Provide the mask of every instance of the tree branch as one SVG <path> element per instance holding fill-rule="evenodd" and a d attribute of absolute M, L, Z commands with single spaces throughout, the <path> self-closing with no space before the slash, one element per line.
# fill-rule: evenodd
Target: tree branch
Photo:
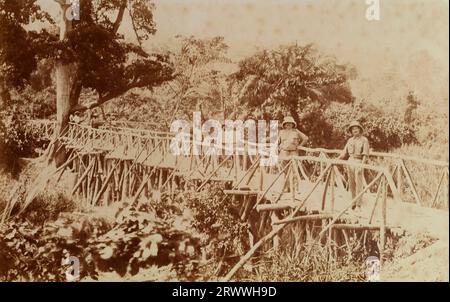
<path fill-rule="evenodd" d="M 91 103 L 87 105 L 82 105 L 78 104 L 75 106 L 71 108 L 70 113 L 72 114 L 76 112 L 81 112 L 98 107 L 99 106 L 112 99 L 113 99 L 113 97 L 109 98 L 102 98 L 100 96 L 96 103 Z"/>
<path fill-rule="evenodd" d="M 140 36 L 139 36 L 137 28 L 134 21 L 132 11 L 131 13 L 131 8 L 128 8 L 129 14 L 131 21 L 132 26 L 136 36 L 139 46 L 143 47 L 142 46 L 142 44 Z"/>
<path fill-rule="evenodd" d="M 82 105 L 78 104 L 71 109 L 69 113 L 73 113 L 95 108 L 121 95 L 134 88 L 142 87 L 142 85 L 137 83 L 134 83 L 114 92 L 111 92 L 104 95 L 99 95 L 97 102 L 88 104 L 89 105 Z"/>
<path fill-rule="evenodd" d="M 125 10 L 127 6 L 127 0 L 122 0 L 117 17 L 114 23 L 112 31 L 115 35 L 116 34 L 122 22 Z"/>

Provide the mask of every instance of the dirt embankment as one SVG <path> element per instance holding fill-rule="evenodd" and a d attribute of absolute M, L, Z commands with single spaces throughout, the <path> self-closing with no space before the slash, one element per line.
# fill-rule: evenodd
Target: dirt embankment
<path fill-rule="evenodd" d="M 384 265 L 381 272 L 381 281 L 387 281 L 422 282 L 420 281 L 431 282 L 449 282 L 449 248 L 448 241 L 444 240 L 439 240 L 424 248 L 405 258 L 398 258 L 391 262 Z"/>

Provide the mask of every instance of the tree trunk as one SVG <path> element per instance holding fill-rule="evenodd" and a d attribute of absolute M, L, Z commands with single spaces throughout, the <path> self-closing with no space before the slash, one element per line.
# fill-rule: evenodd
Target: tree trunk
<path fill-rule="evenodd" d="M 56 114 L 57 120 L 55 132 L 55 138 L 64 134 L 64 132 L 68 130 L 71 105 L 71 90 L 73 79 L 71 76 L 73 65 L 59 59 L 56 63 L 56 108 L 57 112 Z M 66 5 L 64 1 L 59 3 L 60 5 L 60 12 L 61 16 L 60 23 L 60 41 L 66 39 L 68 34 L 72 28 L 72 24 L 71 20 L 68 20 L 66 16 L 66 12 L 70 5 Z M 56 141 L 55 147 L 55 151 L 52 157 L 57 167 L 61 165 L 66 160 L 66 151 L 64 147 L 60 145 L 60 142 Z"/>

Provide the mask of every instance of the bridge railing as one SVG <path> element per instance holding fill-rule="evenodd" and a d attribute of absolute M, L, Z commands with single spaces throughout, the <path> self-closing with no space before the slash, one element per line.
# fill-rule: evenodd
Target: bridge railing
<path fill-rule="evenodd" d="M 55 121 L 40 119 L 42 120 L 32 120 L 28 121 L 28 122 L 30 126 L 35 132 L 39 133 L 40 136 L 45 137 L 49 139 L 53 137 L 54 135 L 55 125 Z"/>
<path fill-rule="evenodd" d="M 368 164 L 383 166 L 388 168 L 393 177 L 396 186 L 400 194 L 405 201 L 412 201 L 420 205 L 436 208 L 449 208 L 448 202 L 449 196 L 448 184 L 449 182 L 449 162 L 434 160 L 400 154 L 371 151 L 369 155 Z M 336 158 L 341 154 L 342 150 L 334 150 L 319 148 L 305 148 L 300 148 L 308 155 L 324 158 Z M 365 177 L 367 178 L 371 171 L 365 170 Z M 341 171 L 343 175 L 345 171 Z"/>
<path fill-rule="evenodd" d="M 387 167 L 393 176 L 394 182 L 402 199 L 406 201 L 412 201 L 420 205 L 437 208 L 448 208 L 448 199 L 449 167 L 448 162 L 433 160 L 405 155 L 371 151 L 369 157 L 368 164 Z M 165 132 L 113 126 L 107 126 L 99 128 L 94 128 L 84 125 L 71 123 L 66 137 L 72 144 L 109 151 L 116 154 L 132 158 L 139 154 L 146 154 L 156 147 L 163 157 L 170 157 L 170 145 L 174 134 Z M 225 157 L 225 144 L 218 150 L 222 154 L 217 158 L 213 155 L 205 156 L 191 155 L 191 161 L 195 160 L 198 165 L 208 166 L 209 169 L 214 169 L 226 157 L 229 163 L 223 163 L 223 167 L 234 167 L 233 175 L 235 179 L 249 168 L 256 159 L 258 155 L 249 155 L 248 150 L 253 144 L 245 141 L 243 148 L 237 156 Z M 301 147 L 300 149 L 307 155 L 326 159 L 336 158 L 342 151 L 320 148 L 309 148 Z M 322 171 L 326 165 L 321 162 L 312 162 L 303 166 L 301 173 L 309 177 Z M 54 122 L 42 120 L 32 121 L 32 126 L 41 129 L 43 133 L 50 136 L 53 134 Z M 339 176 L 344 187 L 348 187 L 346 170 L 342 167 L 332 167 Z M 374 172 L 364 169 L 364 181 L 367 182 L 368 178 L 373 177 Z M 177 158 L 172 156 L 171 162 L 176 162 Z M 186 156 L 178 156 L 180 160 Z"/>

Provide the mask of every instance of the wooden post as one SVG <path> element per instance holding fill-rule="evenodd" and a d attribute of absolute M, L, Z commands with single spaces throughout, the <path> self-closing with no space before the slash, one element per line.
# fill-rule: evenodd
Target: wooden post
<path fill-rule="evenodd" d="M 148 195 L 151 196 L 151 192 L 153 188 L 152 181 L 153 177 L 148 177 L 147 180 L 147 190 L 150 191 Z M 150 175 L 149 169 L 147 166 L 146 169 L 145 173 L 149 175 Z"/>
<path fill-rule="evenodd" d="M 87 156 L 89 161 L 89 165 L 91 162 L 93 166 L 92 168 L 89 172 L 86 179 L 87 185 L 87 198 L 85 199 L 89 200 L 91 195 L 91 183 L 93 172 L 95 168 L 95 162 L 92 157 L 88 154 Z"/>
<path fill-rule="evenodd" d="M 445 192 L 445 199 L 447 202 L 447 209 L 449 209 L 450 208 L 449 205 L 449 201 L 450 203 L 449 198 L 449 173 L 448 166 L 445 171 L 446 175 L 446 182 L 445 189 L 446 187 Z"/>
<path fill-rule="evenodd" d="M 342 175 L 339 171 L 337 166 L 335 166 L 333 167 L 335 174 L 335 178 L 337 187 L 341 189 L 343 189 L 345 188 L 343 180 L 343 176 Z"/>
<path fill-rule="evenodd" d="M 130 166 L 129 164 L 129 174 L 128 191 L 128 196 L 133 196 L 133 187 L 135 182 L 136 174 L 136 169 L 134 165 L 134 163 L 133 162 Z"/>
<path fill-rule="evenodd" d="M 161 169 L 159 169 L 158 185 L 158 190 L 161 190 L 162 189 L 163 179 L 163 170 Z"/>
<path fill-rule="evenodd" d="M 80 170 L 78 160 L 78 156 L 74 161 L 75 176 L 74 183 L 75 184 L 77 183 L 80 175 Z M 72 193 L 74 194 L 78 192 L 78 190 L 76 190 Z"/>
<path fill-rule="evenodd" d="M 294 184 L 294 161 L 295 160 L 291 159 L 290 164 L 290 169 L 288 173 L 289 173 L 289 184 L 291 192 L 291 201 L 294 202 L 295 202 L 295 192 L 296 192 Z"/>
<path fill-rule="evenodd" d="M 322 203 L 321 208 L 323 212 L 325 209 L 326 199 L 327 189 L 330 182 L 330 180 L 332 172 L 333 169 L 329 169 L 329 172 L 327 173 L 322 194 Z"/>
<path fill-rule="evenodd" d="M 401 163 L 397 161 L 397 179 L 397 187 L 400 197 L 402 196 L 402 190 L 403 186 L 402 181 L 402 170 Z"/>
<path fill-rule="evenodd" d="M 99 190 L 97 194 L 95 196 L 93 201 L 93 205 L 96 205 L 101 196 L 105 190 L 109 187 L 108 185 L 109 181 L 113 175 L 116 168 L 120 162 L 119 160 L 110 170 L 104 181 L 102 186 Z"/>
<path fill-rule="evenodd" d="M 386 178 L 382 178 L 383 193 L 381 207 L 381 215 L 380 236 L 380 262 L 382 265 L 384 258 L 384 251 L 386 238 L 386 211 L 387 191 L 387 185 L 385 179 Z"/>
<path fill-rule="evenodd" d="M 265 170 L 263 166 L 260 166 L 260 171 L 259 186 L 259 191 L 263 191 L 264 178 L 264 174 L 263 176 Z"/>
<path fill-rule="evenodd" d="M 438 198 L 441 186 L 443 181 L 445 177 L 446 171 L 444 170 L 440 178 L 440 180 L 434 196 L 433 199 L 433 201 L 431 207 L 434 207 Z"/>
<path fill-rule="evenodd" d="M 349 239 L 347 233 L 345 229 L 342 229 L 341 231 L 344 237 L 346 246 L 347 248 L 347 262 L 348 264 L 351 260 L 352 256 L 352 251 L 351 247 L 349 243 Z"/>
<path fill-rule="evenodd" d="M 300 170 L 300 172 L 306 181 L 310 181 L 310 179 L 306 173 L 303 167 L 303 163 L 301 161 L 297 161 L 299 170 Z"/>
<path fill-rule="evenodd" d="M 123 163 L 122 178 L 122 184 L 121 188 L 122 192 L 122 200 L 125 200 L 128 196 L 127 188 L 128 188 L 127 180 L 128 170 L 128 164 L 127 160 L 124 160 Z"/>
<path fill-rule="evenodd" d="M 150 175 L 146 175 L 145 178 L 143 178 L 141 183 L 135 194 L 132 198 L 132 199 L 130 203 L 130 207 L 138 200 L 139 196 L 144 188 L 147 184 L 150 177 Z"/>
<path fill-rule="evenodd" d="M 332 236 L 333 228 L 330 228 L 328 232 L 327 242 L 328 258 L 328 265 L 330 265 L 333 253 L 332 250 Z M 322 227 L 324 227 L 326 223 L 324 219 L 322 222 Z"/>
<path fill-rule="evenodd" d="M 382 183 L 380 180 L 380 185 L 378 186 L 376 195 L 374 205 L 371 212 L 368 223 L 371 224 L 378 202 L 380 195 L 382 191 Z"/>
<path fill-rule="evenodd" d="M 330 182 L 331 184 L 330 201 L 330 212 L 333 213 L 334 211 L 335 193 L 335 170 L 333 169 L 332 168 L 330 174 L 331 172 L 330 178 L 331 178 Z"/>
<path fill-rule="evenodd" d="M 401 163 L 402 167 L 408 182 L 410 186 L 412 191 L 415 198 L 415 200 L 418 205 L 422 205 L 422 202 L 420 197 L 418 193 L 415 185 L 407 168 L 405 164 L 403 159 L 402 158 Z"/>

